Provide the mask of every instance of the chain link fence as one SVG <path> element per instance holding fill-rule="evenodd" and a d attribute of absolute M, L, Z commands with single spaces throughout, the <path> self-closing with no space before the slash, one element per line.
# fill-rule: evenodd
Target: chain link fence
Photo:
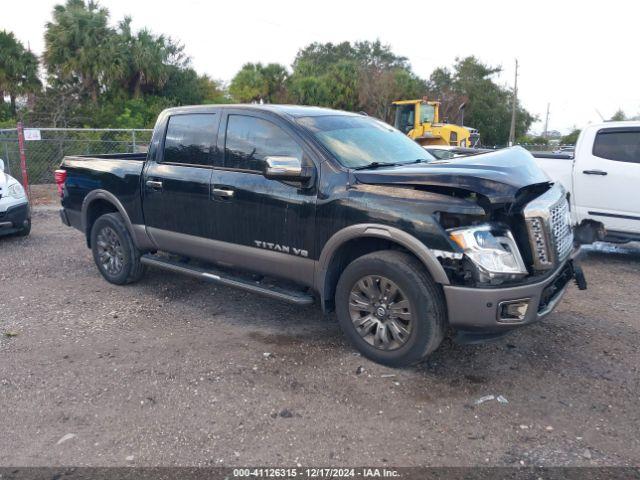
<path fill-rule="evenodd" d="M 19 173 L 20 173 L 20 166 L 17 129 L 0 129 L 0 159 L 3 159 L 5 164 L 5 172 L 21 180 Z"/>
<path fill-rule="evenodd" d="M 65 155 L 88 155 L 97 154 L 146 152 L 151 139 L 152 129 L 72 129 L 50 128 L 30 129 L 25 127 L 25 154 L 28 177 L 30 185 L 47 184 L 54 183 L 53 171 L 57 168 Z M 5 170 L 21 182 L 22 180 L 17 129 L 1 129 L 0 134 L 0 156 L 5 162 Z"/>

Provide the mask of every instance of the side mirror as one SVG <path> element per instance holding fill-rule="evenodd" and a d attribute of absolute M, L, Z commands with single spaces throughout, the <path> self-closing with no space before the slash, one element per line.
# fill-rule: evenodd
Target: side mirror
<path fill-rule="evenodd" d="M 4 160 L 0 159 L 0 172 L 4 172 L 5 168 Z"/>
<path fill-rule="evenodd" d="M 303 167 L 301 160 L 295 157 L 285 156 L 267 156 L 265 160 L 264 176 L 269 179 L 279 180 L 300 181 L 306 180 L 311 176 L 308 168 Z"/>

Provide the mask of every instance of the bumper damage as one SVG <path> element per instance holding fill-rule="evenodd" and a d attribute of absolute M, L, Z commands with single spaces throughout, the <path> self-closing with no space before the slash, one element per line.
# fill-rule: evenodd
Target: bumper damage
<path fill-rule="evenodd" d="M 473 288 L 445 285 L 444 292 L 447 301 L 449 324 L 458 331 L 458 338 L 461 343 L 472 343 L 496 339 L 517 328 L 540 320 L 550 314 L 561 300 L 571 280 L 575 280 L 580 289 L 586 289 L 586 281 L 581 269 L 577 264 L 575 256 L 565 262 L 550 276 L 538 283 L 502 288 Z"/>

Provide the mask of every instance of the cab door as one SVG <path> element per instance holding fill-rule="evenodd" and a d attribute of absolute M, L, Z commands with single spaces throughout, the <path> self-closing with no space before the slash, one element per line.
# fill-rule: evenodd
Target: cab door
<path fill-rule="evenodd" d="M 191 244 L 196 237 L 209 237 L 214 227 L 212 224 L 215 206 L 210 199 L 210 184 L 213 167 L 219 155 L 217 148 L 217 135 L 220 113 L 180 113 L 169 116 L 165 128 L 165 134 L 156 149 L 154 157 L 147 162 L 142 183 L 143 192 L 143 209 L 147 231 L 159 249 L 191 256 Z"/>
<path fill-rule="evenodd" d="M 211 179 L 211 201 L 214 206 L 216 230 L 214 238 L 220 242 L 221 250 L 226 252 L 225 258 L 230 264 L 272 275 L 284 274 L 308 285 L 312 285 L 315 250 L 316 174 L 304 182 L 296 182 L 268 179 L 263 175 L 266 157 L 271 156 L 295 157 L 301 160 L 302 164 L 316 172 L 314 158 L 294 129 L 283 120 L 267 112 L 245 109 L 226 109 L 221 120 L 218 147 L 224 156 L 223 167 L 214 167 Z"/>
<path fill-rule="evenodd" d="M 613 127 L 599 129 L 592 138 L 580 139 L 579 143 L 583 143 L 586 148 L 577 152 L 574 170 L 574 201 L 580 218 L 591 217 L 602 222 L 609 233 L 614 234 L 618 232 L 640 234 L 640 195 L 639 191 L 640 181 L 640 127 Z"/>

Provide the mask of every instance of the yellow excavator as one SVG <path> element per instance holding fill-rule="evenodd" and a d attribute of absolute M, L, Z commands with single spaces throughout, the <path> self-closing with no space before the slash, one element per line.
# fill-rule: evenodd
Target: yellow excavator
<path fill-rule="evenodd" d="M 395 117 L 394 126 L 422 145 L 443 145 L 461 147 L 473 147 L 479 143 L 479 136 L 477 130 L 468 127 L 440 122 L 440 102 L 430 101 L 425 97 L 423 99 L 394 101 L 392 104 L 395 109 Z M 461 110 L 465 109 L 463 103 Z"/>

